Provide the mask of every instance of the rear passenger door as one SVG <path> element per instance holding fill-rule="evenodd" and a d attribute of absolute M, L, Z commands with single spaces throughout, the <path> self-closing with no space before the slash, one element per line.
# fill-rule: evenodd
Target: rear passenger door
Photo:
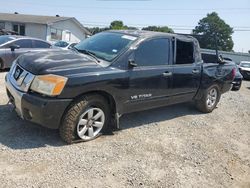
<path fill-rule="evenodd" d="M 33 45 L 32 43 L 33 48 L 38 49 L 51 48 L 51 45 L 48 43 L 43 41 L 37 40 L 32 40 Z"/>
<path fill-rule="evenodd" d="M 192 40 L 188 41 L 184 41 L 176 39 L 175 42 L 175 56 L 173 68 L 173 99 L 177 102 L 181 102 L 188 101 L 192 99 L 196 93 L 200 84 L 201 76 L 201 71 L 202 63 L 200 55 L 201 54 L 197 51 L 198 47 L 198 43 L 196 43 Z"/>
<path fill-rule="evenodd" d="M 133 59 L 136 66 L 129 70 L 129 87 L 127 95 L 127 101 L 126 105 L 127 107 L 127 111 L 134 111 L 151 108 L 158 106 L 164 105 L 169 98 L 171 94 L 172 74 L 172 69 L 169 64 L 171 56 L 170 55 L 170 38 L 153 38 L 145 41 L 141 43 L 135 51 Z"/>

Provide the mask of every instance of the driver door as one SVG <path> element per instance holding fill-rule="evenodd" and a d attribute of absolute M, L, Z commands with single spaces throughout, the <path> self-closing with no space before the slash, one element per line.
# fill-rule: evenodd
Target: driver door
<path fill-rule="evenodd" d="M 170 99 L 172 86 L 172 67 L 170 64 L 170 57 L 171 51 L 169 38 L 153 38 L 145 41 L 141 43 L 135 52 L 134 57 L 134 63 L 137 65 L 129 70 L 129 90 L 127 93 L 126 111 L 129 112 L 142 110 L 156 107 L 164 105 Z"/>

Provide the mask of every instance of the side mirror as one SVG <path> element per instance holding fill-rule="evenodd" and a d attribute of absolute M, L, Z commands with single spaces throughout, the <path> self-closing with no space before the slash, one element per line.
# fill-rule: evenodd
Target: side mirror
<path fill-rule="evenodd" d="M 128 61 L 130 69 L 131 68 L 137 67 L 137 64 L 136 64 L 134 59 L 129 59 Z"/>
<path fill-rule="evenodd" d="M 12 51 L 16 50 L 14 49 L 19 49 L 21 47 L 18 45 L 14 44 L 9 47 L 11 50 Z"/>

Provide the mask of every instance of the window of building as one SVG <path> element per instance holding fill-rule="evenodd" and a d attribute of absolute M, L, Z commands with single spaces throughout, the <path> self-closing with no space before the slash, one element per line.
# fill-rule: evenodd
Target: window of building
<path fill-rule="evenodd" d="M 5 22 L 0 22 L 0 29 L 5 29 Z"/>
<path fill-rule="evenodd" d="M 176 55 L 176 64 L 190 64 L 194 63 L 194 46 L 193 42 L 188 42 L 177 40 Z"/>
<path fill-rule="evenodd" d="M 54 40 L 62 40 L 62 30 L 53 28 L 51 28 L 51 39 Z"/>
<path fill-rule="evenodd" d="M 169 43 L 169 39 L 165 38 L 161 38 L 157 39 L 153 39 L 149 41 L 146 41 L 141 44 L 136 51 L 135 56 L 135 61 L 138 66 L 150 66 L 163 65 L 167 65 L 169 60 L 169 51 L 170 47 Z"/>
<path fill-rule="evenodd" d="M 23 24 L 13 24 L 13 31 L 17 32 L 18 34 L 24 36 L 25 34 L 25 25 Z"/>

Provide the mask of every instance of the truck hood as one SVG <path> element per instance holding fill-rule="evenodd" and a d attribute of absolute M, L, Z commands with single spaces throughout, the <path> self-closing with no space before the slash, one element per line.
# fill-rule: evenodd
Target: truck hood
<path fill-rule="evenodd" d="M 35 52 L 30 52 L 23 55 L 18 58 L 17 63 L 26 70 L 36 75 L 51 74 L 65 75 L 74 74 L 82 72 L 91 72 L 97 69 L 103 68 L 104 67 L 97 63 L 96 62 L 93 58 L 83 54 L 69 50 L 52 49 L 50 50 Z"/>

